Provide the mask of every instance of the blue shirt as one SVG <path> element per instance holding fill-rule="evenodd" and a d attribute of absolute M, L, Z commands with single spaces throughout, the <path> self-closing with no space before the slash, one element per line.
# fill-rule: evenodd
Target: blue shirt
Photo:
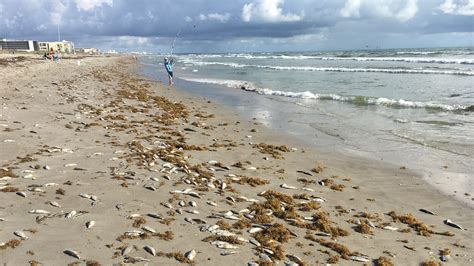
<path fill-rule="evenodd" d="M 172 69 L 173 64 L 173 60 L 172 59 L 168 61 L 164 61 L 166 62 L 164 64 L 167 71 L 167 72 L 171 72 L 169 73 L 173 72 L 173 67 Z"/>

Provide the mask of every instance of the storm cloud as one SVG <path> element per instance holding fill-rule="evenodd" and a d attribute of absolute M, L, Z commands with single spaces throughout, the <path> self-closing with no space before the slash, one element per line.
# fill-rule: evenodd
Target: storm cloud
<path fill-rule="evenodd" d="M 141 51 L 162 52 L 169 48 L 170 43 L 179 31 L 179 41 L 176 45 L 176 52 L 278 51 L 282 50 L 358 49 L 368 45 L 386 47 L 415 47 L 439 45 L 444 46 L 472 46 L 474 0 L 323 0 L 319 1 L 307 0 L 235 0 L 229 1 L 207 0 L 6 0 L 0 0 L 0 38 L 21 39 L 56 40 L 59 28 L 61 39 L 73 40 L 78 46 L 89 47 L 93 46 L 105 49 L 116 49 L 124 51 Z"/>

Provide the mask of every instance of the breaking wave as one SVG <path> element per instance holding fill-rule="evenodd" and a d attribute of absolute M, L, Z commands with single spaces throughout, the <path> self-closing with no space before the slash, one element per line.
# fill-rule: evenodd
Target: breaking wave
<path fill-rule="evenodd" d="M 401 99 L 398 100 L 381 97 L 351 96 L 346 96 L 335 94 L 321 94 L 308 91 L 300 92 L 291 92 L 274 90 L 267 88 L 260 88 L 250 82 L 238 80 L 208 79 L 206 78 L 182 78 L 182 79 L 193 82 L 213 84 L 226 86 L 230 88 L 234 88 L 256 93 L 262 95 L 266 95 L 296 98 L 307 99 L 328 100 L 344 102 L 362 106 L 374 105 L 395 108 L 422 108 L 446 111 L 473 111 L 474 106 L 452 105 L 428 102 L 409 101 Z"/>
<path fill-rule="evenodd" d="M 282 59 L 305 60 L 311 59 L 316 60 L 336 61 L 340 60 L 349 61 L 382 61 L 395 62 L 418 63 L 452 64 L 466 64 L 470 65 L 474 64 L 474 59 L 458 58 L 425 57 L 374 57 L 352 56 L 345 57 L 343 56 L 331 56 L 309 55 L 265 55 L 243 54 L 207 54 L 195 55 L 187 55 L 191 58 L 233 58 L 256 59 Z M 432 54 L 429 52 L 398 52 L 397 54 L 401 53 L 415 55 L 427 55 Z"/>
<path fill-rule="evenodd" d="M 231 67 L 236 68 L 255 68 L 277 70 L 284 70 L 291 71 L 289 70 L 302 71 L 310 71 L 333 72 L 373 72 L 380 73 L 403 74 L 427 74 L 450 75 L 455 75 L 474 76 L 474 71 L 445 70 L 419 69 L 393 68 L 359 68 L 337 67 L 313 67 L 303 66 L 299 67 L 293 66 L 280 66 L 266 65 L 244 64 L 228 62 L 211 62 L 188 60 L 183 60 L 183 64 L 189 64 L 197 66 L 215 65 L 219 65 Z"/>

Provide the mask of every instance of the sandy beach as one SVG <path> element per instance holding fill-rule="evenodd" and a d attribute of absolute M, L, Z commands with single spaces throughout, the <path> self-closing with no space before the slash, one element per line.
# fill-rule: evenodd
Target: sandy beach
<path fill-rule="evenodd" d="M 184 93 L 139 75 L 140 67 L 131 56 L 66 58 L 57 63 L 37 59 L 32 56 L 0 55 L 0 89 L 1 93 L 0 136 L 1 165 L 0 178 L 0 265 L 115 265 L 132 263 L 154 265 L 194 264 L 199 265 L 307 265 L 440 265 L 469 265 L 473 263 L 473 206 L 455 200 L 432 187 L 407 165 L 394 165 L 316 149 L 287 136 L 270 130 L 255 121 L 247 121 L 231 110 L 202 98 Z"/>

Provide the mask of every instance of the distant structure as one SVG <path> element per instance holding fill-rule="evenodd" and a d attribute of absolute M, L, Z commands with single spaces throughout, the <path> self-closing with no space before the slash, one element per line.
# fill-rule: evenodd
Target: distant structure
<path fill-rule="evenodd" d="M 29 52 L 39 51 L 39 45 L 38 41 L 28 40 L 9 40 L 4 39 L 0 40 L 0 50 L 26 51 Z"/>
<path fill-rule="evenodd" d="M 70 41 L 62 40 L 64 41 L 58 42 L 39 42 L 39 51 L 42 52 L 47 52 L 51 50 L 52 47 L 54 51 L 60 51 L 58 52 L 70 54 L 75 52 L 74 43 Z"/>
<path fill-rule="evenodd" d="M 48 52 L 52 48 L 54 51 L 62 53 L 74 53 L 74 43 L 70 41 L 66 41 L 64 40 L 60 42 L 43 42 L 32 40 L 10 40 L 2 39 L 0 42 L 0 50 L 24 51 L 29 52 Z"/>
<path fill-rule="evenodd" d="M 117 54 L 119 53 L 115 50 L 111 49 L 107 51 L 106 50 L 105 54 Z"/>
<path fill-rule="evenodd" d="M 99 54 L 100 54 L 100 50 L 96 48 L 76 48 L 75 51 L 77 53 L 83 53 L 92 55 Z"/>

